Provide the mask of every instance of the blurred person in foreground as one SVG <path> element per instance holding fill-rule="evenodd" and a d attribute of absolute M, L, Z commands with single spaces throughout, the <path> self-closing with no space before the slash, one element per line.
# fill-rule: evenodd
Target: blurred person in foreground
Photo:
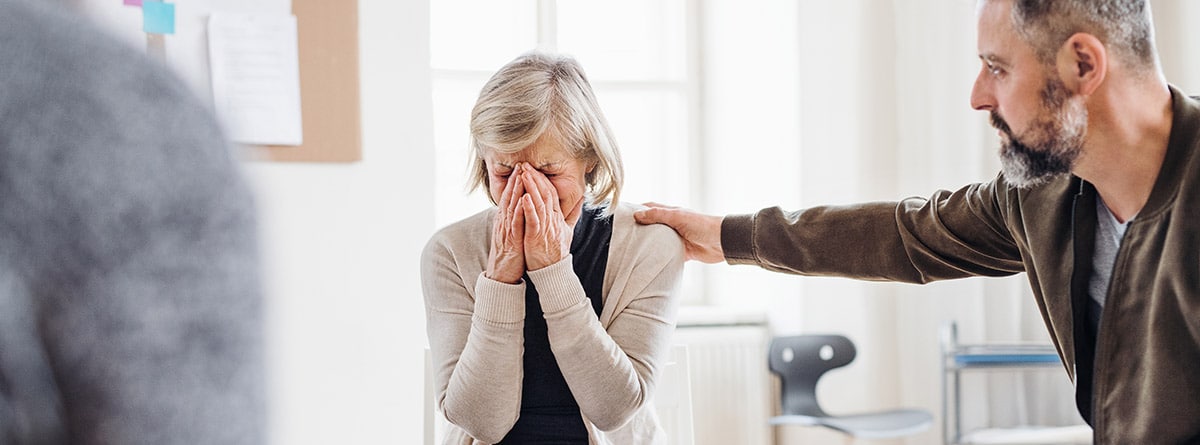
<path fill-rule="evenodd" d="M 261 321 L 262 316 L 254 206 L 237 164 L 208 110 L 167 69 L 102 33 L 86 19 L 61 12 L 62 4 L 17 0 L 0 0 L 0 444 L 263 444 L 266 440 Z"/>
<path fill-rule="evenodd" d="M 684 263 L 684 249 L 676 234 L 664 226 L 640 226 L 632 219 L 633 206 L 618 203 L 624 174 L 617 146 L 581 67 L 569 57 L 535 52 L 525 54 L 500 69 L 483 87 L 469 122 L 472 144 L 471 187 L 485 189 L 496 206 L 441 229 L 429 242 L 422 256 L 422 278 L 435 380 L 436 401 L 452 425 L 444 443 L 463 444 L 497 443 L 648 444 L 664 440 L 652 406 L 657 373 L 665 365 L 677 304 L 673 293 Z"/>

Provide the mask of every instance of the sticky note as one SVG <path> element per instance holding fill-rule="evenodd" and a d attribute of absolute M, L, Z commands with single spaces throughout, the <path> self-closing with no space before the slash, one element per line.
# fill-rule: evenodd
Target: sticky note
<path fill-rule="evenodd" d="M 175 6 L 174 4 L 157 1 L 144 1 L 142 5 L 143 15 L 143 29 L 145 33 L 166 34 L 174 34 L 175 26 Z"/>
<path fill-rule="evenodd" d="M 124 5 L 129 6 L 134 6 L 141 7 L 143 3 L 143 0 L 124 0 Z"/>

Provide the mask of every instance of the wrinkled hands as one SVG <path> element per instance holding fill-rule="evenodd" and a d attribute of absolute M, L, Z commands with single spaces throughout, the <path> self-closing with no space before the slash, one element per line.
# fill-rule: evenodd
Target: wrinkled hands
<path fill-rule="evenodd" d="M 707 263 L 717 263 L 725 260 L 721 240 L 721 225 L 724 217 L 703 214 L 689 210 L 656 203 L 644 203 L 649 208 L 634 213 L 635 221 L 641 224 L 664 224 L 675 230 L 684 241 L 686 257 L 690 260 L 695 260 Z"/>
<path fill-rule="evenodd" d="M 519 163 L 514 169 L 502 193 L 494 223 L 486 276 L 494 280 L 509 283 L 517 283 L 526 271 L 538 270 L 558 262 L 568 254 L 573 233 L 572 229 L 565 221 L 556 190 L 545 175 L 524 163 Z"/>

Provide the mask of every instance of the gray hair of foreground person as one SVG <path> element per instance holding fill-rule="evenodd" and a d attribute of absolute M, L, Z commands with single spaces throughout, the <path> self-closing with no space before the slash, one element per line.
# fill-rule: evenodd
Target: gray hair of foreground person
<path fill-rule="evenodd" d="M 208 109 L 170 71 L 53 2 L 0 0 L 0 175 L 0 445 L 106 444 L 253 445 L 267 443 L 261 293 L 258 275 L 257 226 L 253 200 L 238 163 Z"/>
<path fill-rule="evenodd" d="M 483 157 L 484 150 L 493 150 L 503 153 L 514 153 L 523 150 L 544 134 L 556 135 L 567 149 L 578 158 L 592 162 L 597 166 L 585 176 L 589 191 L 589 203 L 618 202 L 623 182 L 623 168 L 617 144 L 581 66 L 571 57 L 540 52 L 528 52 L 502 67 L 483 87 L 471 115 L 470 126 L 472 157 L 468 190 L 487 189 L 489 184 L 488 173 Z M 496 201 L 488 194 L 494 205 Z"/>

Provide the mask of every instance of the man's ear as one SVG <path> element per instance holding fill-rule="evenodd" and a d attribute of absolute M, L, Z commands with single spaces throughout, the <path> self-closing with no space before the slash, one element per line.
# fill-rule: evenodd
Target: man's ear
<path fill-rule="evenodd" d="M 1060 49 L 1056 57 L 1056 66 L 1060 77 L 1067 88 L 1077 94 L 1090 95 L 1102 84 L 1107 74 L 1107 50 L 1101 41 L 1092 34 L 1084 33 L 1076 33 L 1066 40 Z"/>

